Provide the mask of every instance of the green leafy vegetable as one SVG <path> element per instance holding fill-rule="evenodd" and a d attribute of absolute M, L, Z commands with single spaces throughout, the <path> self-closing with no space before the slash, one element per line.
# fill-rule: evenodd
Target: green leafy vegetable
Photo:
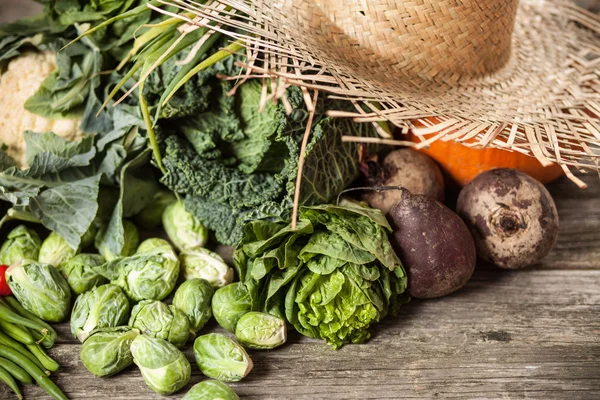
<path fill-rule="evenodd" d="M 59 272 L 51 265 L 29 260 L 25 260 L 10 266 L 5 273 L 7 282 L 14 295 L 25 309 L 45 321 L 52 322 L 60 322 L 64 320 L 70 312 L 71 300 L 71 293 L 69 285 Z"/>
<path fill-rule="evenodd" d="M 80 359 L 89 372 L 98 377 L 105 377 L 113 375 L 133 364 L 133 357 L 130 350 L 131 343 L 139 335 L 139 331 L 126 327 L 117 327 L 113 328 L 102 328 L 92 331 L 90 335 L 83 344 L 80 351 Z"/>
<path fill-rule="evenodd" d="M 217 240 L 227 244 L 237 244 L 242 236 L 242 227 L 247 222 L 258 219 L 280 222 L 289 218 L 297 172 L 300 144 L 305 128 L 307 114 L 303 109 L 301 96 L 298 90 L 290 90 L 287 97 L 295 110 L 288 117 L 282 106 L 268 102 L 261 113 L 255 112 L 259 107 L 261 95 L 261 84 L 253 81 L 243 84 L 233 98 L 225 96 L 230 87 L 226 81 L 212 86 L 217 97 L 207 112 L 185 119 L 181 128 L 186 139 L 174 135 L 165 140 L 164 163 L 167 173 L 161 181 L 175 192 L 187 195 L 184 206 L 210 229 L 215 230 Z M 324 115 L 324 102 L 319 102 L 307 151 L 302 186 L 301 203 L 307 205 L 322 203 L 330 200 L 357 177 L 359 165 L 358 146 L 341 142 L 341 135 L 350 133 L 361 136 L 374 135 L 374 129 L 367 124 L 357 124 L 341 119 L 331 119 Z"/>
<path fill-rule="evenodd" d="M 333 347 L 338 348 L 347 342 L 362 343 L 370 337 L 368 329 L 372 323 L 377 322 L 390 313 L 394 314 L 400 305 L 405 302 L 406 276 L 399 260 L 393 251 L 387 237 L 390 227 L 380 211 L 358 206 L 343 206 L 323 205 L 301 208 L 300 219 L 296 230 L 292 231 L 290 225 L 259 221 L 255 221 L 247 225 L 242 243 L 235 253 L 234 258 L 242 281 L 251 296 L 253 311 L 260 311 L 284 318 L 301 334 L 311 337 L 323 339 Z"/>
<path fill-rule="evenodd" d="M 160 301 L 144 300 L 134 306 L 129 321 L 129 326 L 138 329 L 141 333 L 166 340 L 173 344 L 179 348 L 183 347 L 187 341 L 190 334 L 190 323 L 186 315 L 176 307 L 172 305 L 168 306 Z"/>
<path fill-rule="evenodd" d="M 78 295 L 93 289 L 108 282 L 103 276 L 94 271 L 93 267 L 101 266 L 105 262 L 101 255 L 95 254 L 78 254 L 66 262 L 59 270 L 66 279 L 74 294 Z"/>
<path fill-rule="evenodd" d="M 166 207 L 163 213 L 162 218 L 163 227 L 172 243 L 181 251 L 188 249 L 194 249 L 203 247 L 206 243 L 208 239 L 208 231 L 195 216 L 185 210 L 183 202 L 179 201 L 172 203 Z"/>
<path fill-rule="evenodd" d="M 118 286 L 110 284 L 105 284 L 78 296 L 73 307 L 71 318 L 71 333 L 83 343 L 95 329 L 116 327 L 125 324 L 128 319 L 130 311 L 129 301 L 123 292 Z"/>
<path fill-rule="evenodd" d="M 186 395 L 182 397 L 182 400 L 239 400 L 239 398 L 235 392 L 227 385 L 217 380 L 205 380 L 193 386 Z"/>
<path fill-rule="evenodd" d="M 39 262 L 50 264 L 59 269 L 72 258 L 77 254 L 78 250 L 71 247 L 67 241 L 56 232 L 51 232 L 47 238 L 43 241 L 39 251 Z"/>
<path fill-rule="evenodd" d="M 134 358 L 134 362 L 138 367 L 148 387 L 157 393 L 163 395 L 169 395 L 179 390 L 189 382 L 191 375 L 191 366 L 185 355 L 172 344 L 165 340 L 151 337 L 146 335 L 139 335 L 133 341 L 131 345 L 131 351 Z"/>
<path fill-rule="evenodd" d="M 109 279 L 111 283 L 120 287 L 132 301 L 151 300 L 161 300 L 168 296 L 175 287 L 176 281 L 179 274 L 180 266 L 178 258 L 171 246 L 163 241 L 163 245 L 144 247 L 142 252 L 138 251 L 133 256 L 117 258 L 95 268 L 96 272 Z"/>
<path fill-rule="evenodd" d="M 238 320 L 246 313 L 252 311 L 253 305 L 253 300 L 248 289 L 243 282 L 235 282 L 219 289 L 215 292 L 212 301 L 212 311 L 216 320 L 221 327 L 234 334 Z"/>
<path fill-rule="evenodd" d="M 0 264 L 9 265 L 9 266 L 17 262 L 25 259 L 36 260 L 38 259 L 39 251 L 41 244 L 41 240 L 38 234 L 33 230 L 28 228 L 24 225 L 19 225 L 9 232 L 5 241 L 0 249 Z"/>
<path fill-rule="evenodd" d="M 190 329 L 195 333 L 201 330 L 209 319 L 212 317 L 211 302 L 214 290 L 210 283 L 204 280 L 195 278 L 197 279 L 186 280 L 176 291 L 173 298 L 173 305 L 185 313 L 189 319 L 190 325 Z"/>

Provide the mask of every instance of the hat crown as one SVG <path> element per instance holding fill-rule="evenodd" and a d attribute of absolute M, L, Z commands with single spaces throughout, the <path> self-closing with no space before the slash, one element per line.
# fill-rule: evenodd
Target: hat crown
<path fill-rule="evenodd" d="M 418 88 L 431 83 L 452 85 L 458 81 L 484 76 L 501 68 L 510 58 L 512 34 L 519 0 L 290 0 L 294 3 L 292 8 L 298 12 L 298 30 L 308 35 L 316 48 L 324 50 L 341 65 L 357 72 L 366 72 L 394 86 L 400 85 L 404 91 L 409 87 Z"/>

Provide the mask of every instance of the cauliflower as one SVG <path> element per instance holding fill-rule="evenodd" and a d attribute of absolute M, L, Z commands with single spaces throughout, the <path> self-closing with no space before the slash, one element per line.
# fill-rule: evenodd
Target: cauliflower
<path fill-rule="evenodd" d="M 26 156 L 26 146 L 23 133 L 27 130 L 41 133 L 51 131 L 68 140 L 79 140 L 83 135 L 78 128 L 81 119 L 62 119 L 50 120 L 27 111 L 24 107 L 25 101 L 36 92 L 44 80 L 56 69 L 55 54 L 49 51 L 43 52 L 36 52 L 30 51 L 23 54 L 9 62 L 7 68 L 0 76 L 0 145 L 7 145 L 6 153 L 16 160 L 20 168 L 27 168 Z"/>

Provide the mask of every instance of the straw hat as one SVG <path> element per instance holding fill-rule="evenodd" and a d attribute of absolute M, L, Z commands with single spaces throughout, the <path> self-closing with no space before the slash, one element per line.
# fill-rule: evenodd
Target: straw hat
<path fill-rule="evenodd" d="M 244 42 L 250 57 L 248 66 L 255 75 L 279 76 L 279 81 L 327 92 L 331 96 L 355 101 L 356 113 L 331 112 L 332 115 L 352 117 L 361 122 L 389 121 L 403 128 L 414 128 L 415 121 L 420 120 L 425 127 L 414 130 L 426 140 L 418 145 L 422 147 L 434 140 L 468 141 L 469 145 L 501 147 L 535 156 L 544 164 L 559 162 L 567 173 L 569 167 L 599 170 L 600 140 L 600 17 L 563 0 L 216 0 L 203 4 L 190 0 L 163 1 L 199 16 L 193 22 L 202 25 L 212 24 L 214 29 Z"/>

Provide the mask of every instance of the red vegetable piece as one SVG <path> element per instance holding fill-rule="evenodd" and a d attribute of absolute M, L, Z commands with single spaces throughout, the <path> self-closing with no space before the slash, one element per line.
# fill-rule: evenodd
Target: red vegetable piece
<path fill-rule="evenodd" d="M 9 286 L 8 286 L 6 278 L 5 273 L 9 266 L 5 265 L 0 265 L 0 296 L 8 296 L 12 295 L 12 292 Z"/>

